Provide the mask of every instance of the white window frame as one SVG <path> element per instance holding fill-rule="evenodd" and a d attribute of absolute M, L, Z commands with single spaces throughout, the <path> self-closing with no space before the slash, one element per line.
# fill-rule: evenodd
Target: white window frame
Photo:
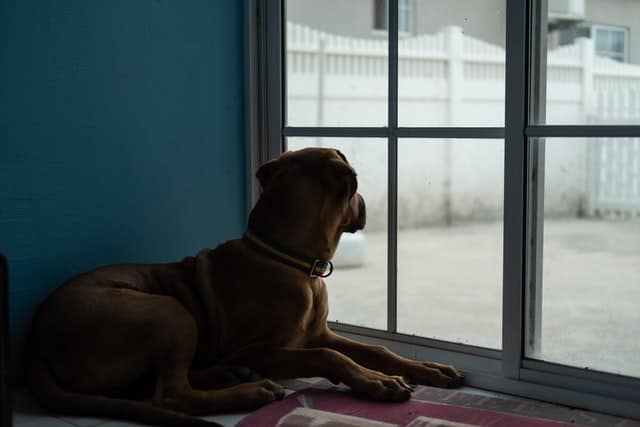
<path fill-rule="evenodd" d="M 247 206 L 251 209 L 260 191 L 254 177 L 259 164 L 276 157 L 284 150 L 286 137 L 364 137 L 386 138 L 388 147 L 388 230 L 397 230 L 397 202 L 398 138 L 445 138 L 504 139 L 505 148 L 503 282 L 503 349 L 495 350 L 397 333 L 397 234 L 388 233 L 388 322 L 386 331 L 335 323 L 330 326 L 339 333 L 367 342 L 385 345 L 396 352 L 413 358 L 453 363 L 465 371 L 468 385 L 632 418 L 640 418 L 640 379 L 525 358 L 525 347 L 539 332 L 539 312 L 540 308 L 542 221 L 540 199 L 544 185 L 540 178 L 544 176 L 544 137 L 640 137 L 640 125 L 544 125 L 544 114 L 547 4 L 545 0 L 506 1 L 506 34 L 505 127 L 398 127 L 397 11 L 398 0 L 389 0 L 388 126 L 382 127 L 286 127 L 286 82 L 284 78 L 284 0 L 246 0 L 247 95 Z"/>
<path fill-rule="evenodd" d="M 623 33 L 624 35 L 624 51 L 622 52 L 623 58 L 622 62 L 629 62 L 629 31 L 626 27 L 607 25 L 595 24 L 591 26 L 591 38 L 593 39 L 595 48 L 596 50 L 596 54 L 600 53 L 597 48 L 597 41 L 596 36 L 598 30 L 603 30 L 605 31 Z M 608 54 L 607 57 L 611 58 Z"/>

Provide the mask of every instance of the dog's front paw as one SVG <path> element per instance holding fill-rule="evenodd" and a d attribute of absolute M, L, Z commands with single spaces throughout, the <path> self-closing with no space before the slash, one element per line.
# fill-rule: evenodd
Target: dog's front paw
<path fill-rule="evenodd" d="M 263 380 L 241 384 L 228 389 L 233 394 L 243 403 L 240 406 L 244 409 L 255 409 L 263 406 L 277 400 L 281 400 L 285 395 L 283 386 L 273 381 L 266 379 Z"/>
<path fill-rule="evenodd" d="M 357 378 L 352 384 L 348 384 L 352 389 L 356 393 L 378 401 L 393 401 L 398 402 L 410 399 L 413 388 L 400 376 L 392 376 L 368 369 L 363 369 L 356 378 Z"/>
<path fill-rule="evenodd" d="M 429 385 L 448 388 L 455 388 L 461 386 L 464 380 L 464 375 L 453 366 L 432 362 L 413 362 L 404 376 L 410 383 Z"/>

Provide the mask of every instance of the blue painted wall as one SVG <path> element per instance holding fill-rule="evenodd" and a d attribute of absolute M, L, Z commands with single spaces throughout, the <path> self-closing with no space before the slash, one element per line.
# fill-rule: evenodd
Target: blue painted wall
<path fill-rule="evenodd" d="M 244 227 L 243 16 L 242 0 L 3 0 L 0 5 L 0 248 L 9 257 L 11 275 L 10 305 L 13 354 L 18 372 L 25 333 L 33 310 L 53 288 L 69 277 L 98 265 L 123 262 L 162 262 L 176 260 L 241 233 Z"/>

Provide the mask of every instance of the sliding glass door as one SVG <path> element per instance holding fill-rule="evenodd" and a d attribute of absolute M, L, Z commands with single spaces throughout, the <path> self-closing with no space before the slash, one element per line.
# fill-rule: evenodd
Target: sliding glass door
<path fill-rule="evenodd" d="M 561 8 L 559 2 L 540 3 L 534 17 L 538 29 L 535 36 L 539 48 L 532 50 L 532 62 L 537 65 L 531 70 L 532 92 L 530 107 L 529 145 L 532 152 L 530 188 L 532 201 L 539 208 L 531 210 L 533 230 L 532 269 L 527 296 L 527 336 L 525 356 L 530 359 L 640 378 L 640 133 L 636 125 L 640 122 L 640 50 L 631 51 L 631 36 L 640 37 L 640 28 L 630 16 L 640 16 L 640 4 L 600 0 L 589 2 L 569 2 Z"/>
<path fill-rule="evenodd" d="M 332 328 L 346 334 L 388 346 L 411 357 L 426 357 L 459 364 L 473 385 L 630 416 L 640 415 L 640 125 L 640 52 L 630 40 L 640 37 L 640 26 L 628 19 L 640 5 L 612 0 L 581 2 L 479 0 L 444 2 L 433 0 L 357 0 L 252 0 L 261 22 L 256 39 L 257 64 L 251 74 L 260 83 L 253 123 L 258 158 L 270 158 L 283 150 L 319 146 L 339 148 L 355 167 L 368 209 L 368 225 L 362 233 L 343 236 L 335 261 L 335 274 L 327 280 Z"/>

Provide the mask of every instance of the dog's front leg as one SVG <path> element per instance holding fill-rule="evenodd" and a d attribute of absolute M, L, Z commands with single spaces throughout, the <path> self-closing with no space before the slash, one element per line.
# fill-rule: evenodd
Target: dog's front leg
<path fill-rule="evenodd" d="M 312 348 L 300 349 L 280 348 L 271 350 L 241 362 L 259 372 L 267 378 L 276 379 L 287 379 L 301 377 L 324 377 L 336 382 L 342 382 L 350 387 L 357 393 L 376 400 L 389 401 L 401 401 L 409 399 L 412 389 L 401 376 L 392 376 L 359 365 L 350 358 L 339 352 L 328 348 Z"/>
<path fill-rule="evenodd" d="M 402 375 L 408 382 L 432 385 L 443 387 L 457 387 L 462 383 L 464 376 L 452 366 L 431 362 L 419 362 L 402 357 L 381 346 L 374 346 L 361 343 L 340 336 L 327 329 L 311 342 L 310 346 L 321 346 L 333 349 L 349 357 L 358 363 L 368 368 L 391 375 Z"/>

